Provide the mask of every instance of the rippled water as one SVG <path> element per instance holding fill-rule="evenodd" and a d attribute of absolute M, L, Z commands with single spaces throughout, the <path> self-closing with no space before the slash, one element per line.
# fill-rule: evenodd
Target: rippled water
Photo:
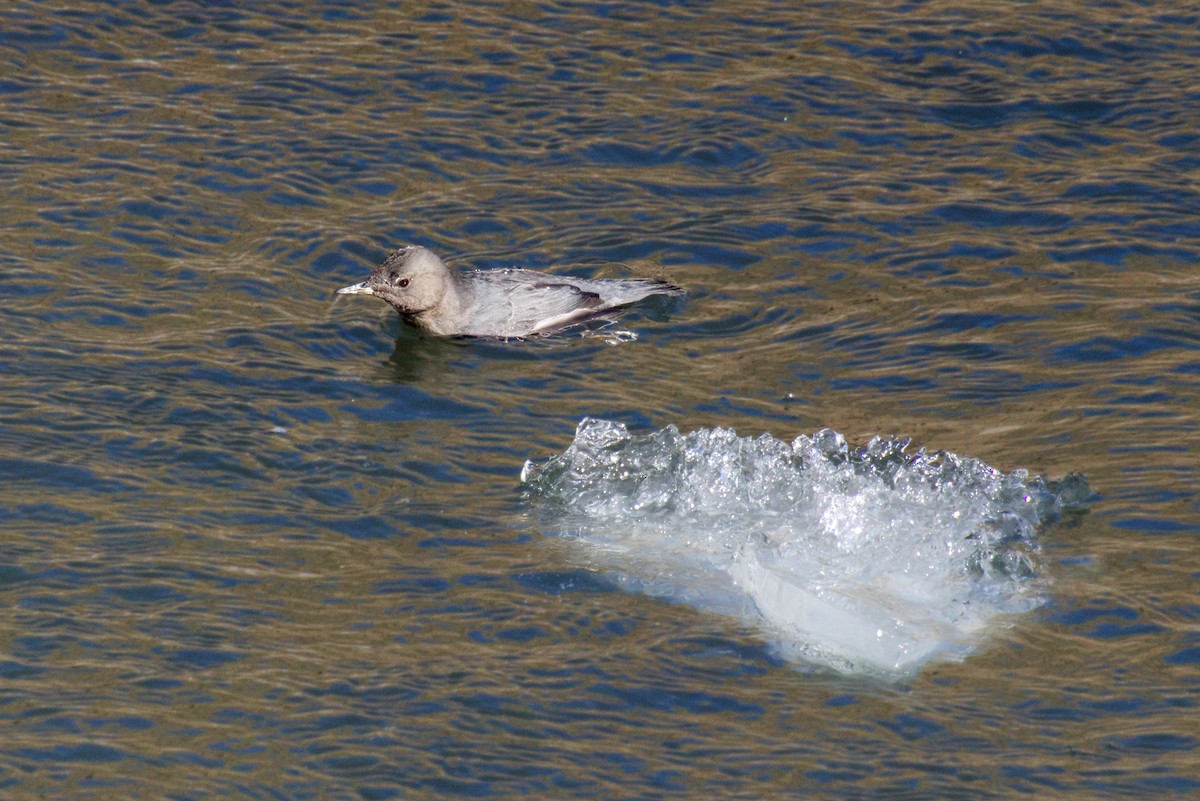
<path fill-rule="evenodd" d="M 355 3 L 16 3 L 0 9 L 0 316 L 0 594 L 0 793 L 6 798 L 409 798 L 453 796 L 811 798 L 1179 797 L 1198 790 L 1199 530 L 1196 408 L 1200 367 L 1200 95 L 1195 86 L 1200 16 L 1186 6 L 954 4 L 471 4 L 375 8 Z M 1089 511 L 1039 534 L 1050 599 L 963 662 L 932 666 L 900 684 L 794 668 L 742 620 L 622 591 L 541 527 L 519 492 L 521 464 L 562 452 L 584 416 L 618 420 L 636 431 L 722 427 L 789 440 L 828 426 L 860 444 L 879 434 L 1053 477 L 1080 470 L 1100 496 Z M 456 265 L 661 276 L 690 289 L 682 307 L 636 311 L 621 324 L 640 337 L 620 345 L 570 336 L 525 343 L 445 342 L 413 335 L 382 305 L 333 297 L 401 242 L 426 244 Z"/>

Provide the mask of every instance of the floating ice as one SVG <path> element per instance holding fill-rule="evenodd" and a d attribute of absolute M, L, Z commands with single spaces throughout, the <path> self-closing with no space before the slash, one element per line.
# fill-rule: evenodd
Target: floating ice
<path fill-rule="evenodd" d="M 906 452 L 908 441 L 876 438 L 861 449 L 850 449 L 839 433 L 827 429 L 788 444 L 767 435 L 746 439 L 727 429 L 703 429 L 683 435 L 673 425 L 647 436 L 632 436 L 622 424 L 585 417 L 567 451 L 542 463 L 527 462 L 521 477 L 548 527 L 579 542 L 590 565 L 615 572 L 634 590 L 754 620 L 788 658 L 815 662 L 843 670 L 900 674 L 913 671 L 932 658 L 962 658 L 991 624 L 1042 603 L 1036 533 L 1064 510 L 1082 505 L 1091 494 L 1085 481 L 1075 473 L 1058 483 L 1018 470 L 1005 474 L 979 461 L 945 452 Z"/>

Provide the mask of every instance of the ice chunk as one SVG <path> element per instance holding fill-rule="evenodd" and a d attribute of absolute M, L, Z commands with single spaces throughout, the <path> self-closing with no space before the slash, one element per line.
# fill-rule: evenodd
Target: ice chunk
<path fill-rule="evenodd" d="M 577 539 L 589 565 L 620 572 L 623 583 L 639 591 L 754 620 L 786 656 L 844 669 L 906 674 L 933 658 L 962 658 L 992 624 L 1041 604 L 1037 534 L 1046 524 L 1091 496 L 1084 479 L 1074 474 L 1058 484 L 1019 470 L 1005 474 L 979 461 L 948 453 L 908 452 L 908 441 L 878 438 L 859 449 L 851 449 L 839 433 L 826 429 L 788 444 L 767 435 L 748 439 L 726 429 L 702 429 L 683 435 L 673 425 L 645 436 L 633 436 L 619 423 L 587 418 L 579 424 L 573 444 L 562 454 L 542 463 L 527 462 L 521 477 L 549 530 Z"/>

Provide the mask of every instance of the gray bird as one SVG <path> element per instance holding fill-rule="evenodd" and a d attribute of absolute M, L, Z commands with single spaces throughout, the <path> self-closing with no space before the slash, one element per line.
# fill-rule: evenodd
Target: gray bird
<path fill-rule="evenodd" d="M 586 279 L 551 275 L 516 268 L 459 272 L 448 267 L 438 256 L 422 246 L 408 246 L 389 255 L 363 282 L 337 290 L 337 294 L 364 294 L 377 296 L 393 306 L 408 323 L 423 331 L 437 335 L 512 338 L 551 333 L 579 323 L 607 315 L 619 308 L 657 294 L 672 296 L 686 294 L 683 289 L 658 279 Z"/>

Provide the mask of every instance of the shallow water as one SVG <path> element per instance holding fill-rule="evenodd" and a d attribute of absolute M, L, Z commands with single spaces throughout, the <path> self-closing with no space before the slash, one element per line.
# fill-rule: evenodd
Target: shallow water
<path fill-rule="evenodd" d="M 174 3 L 59 6 L 18 0 L 0 11 L 0 258 L 3 400 L 0 404 L 0 722 L 0 788 L 5 799 L 68 793 L 72 798 L 725 797 L 1177 797 L 1197 790 L 1198 397 L 1200 96 L 1194 87 L 1200 20 L 1191 12 L 1123 3 L 1045 8 L 1004 4 L 647 5 L 506 3 L 365 10 L 356 4 L 263 3 L 245 10 Z M 584 416 L 618 420 L 637 432 L 721 427 L 788 440 L 828 427 L 860 445 L 878 433 L 1052 478 L 1080 470 L 1100 496 L 1085 514 L 1051 525 L 1038 536 L 1048 598 L 962 662 L 933 664 L 901 683 L 795 667 L 745 620 L 625 591 L 541 525 L 520 492 L 521 464 L 562 452 Z M 381 303 L 332 296 L 403 241 L 428 245 L 456 265 L 662 276 L 691 290 L 682 308 L 646 307 L 622 321 L 636 342 L 567 337 L 525 343 L 445 342 L 414 336 Z"/>

